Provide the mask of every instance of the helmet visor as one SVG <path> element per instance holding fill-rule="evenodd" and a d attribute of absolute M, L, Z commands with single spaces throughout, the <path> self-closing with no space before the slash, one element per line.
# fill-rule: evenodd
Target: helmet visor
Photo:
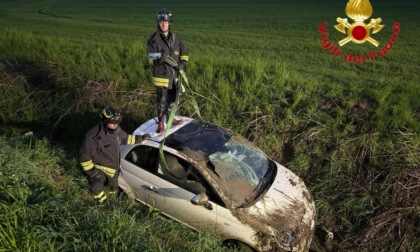
<path fill-rule="evenodd" d="M 118 115 L 119 116 L 113 116 L 110 118 L 108 118 L 107 123 L 116 124 L 120 124 L 122 120 L 122 116 Z"/>
<path fill-rule="evenodd" d="M 171 16 L 168 14 L 157 14 L 157 21 L 171 21 Z"/>

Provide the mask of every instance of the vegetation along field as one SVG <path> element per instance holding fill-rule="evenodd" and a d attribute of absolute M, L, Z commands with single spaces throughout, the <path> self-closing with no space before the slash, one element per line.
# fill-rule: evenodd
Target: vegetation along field
<path fill-rule="evenodd" d="M 98 120 L 98 113 L 105 105 L 114 105 L 124 113 L 123 128 L 130 132 L 156 113 L 155 92 L 146 56 L 146 39 L 156 28 L 155 13 L 165 6 L 174 14 L 172 28 L 181 37 L 191 52 L 187 72 L 190 84 L 187 94 L 182 101 L 179 113 L 188 116 L 199 117 L 191 102 L 195 97 L 203 119 L 231 128 L 251 140 L 274 159 L 288 167 L 304 180 L 316 201 L 317 223 L 313 249 L 333 251 L 420 251 L 420 199 L 420 81 L 419 2 L 415 1 L 370 0 L 373 10 L 372 18 L 382 18 L 383 30 L 370 36 L 380 43 L 378 48 L 368 42 L 357 44 L 350 42 L 342 46 L 340 55 L 336 56 L 320 44 L 325 38 L 318 28 L 324 21 L 329 41 L 335 44 L 346 36 L 335 29 L 337 17 L 346 18 L 345 7 L 348 1 L 262 0 L 258 1 L 214 0 L 143 1 L 139 0 L 68 0 L 0 1 L 0 251 L 223 251 L 216 236 L 203 232 L 194 232 L 176 223 L 161 218 L 158 213 L 123 198 L 110 199 L 104 206 L 97 206 L 89 194 L 87 182 L 78 163 L 78 149 L 84 133 Z M 369 52 L 383 48 L 389 42 L 396 22 L 400 24 L 398 39 L 386 48 L 387 55 L 370 60 Z M 347 62 L 342 58 L 350 52 L 354 56 L 365 56 L 365 62 Z"/>

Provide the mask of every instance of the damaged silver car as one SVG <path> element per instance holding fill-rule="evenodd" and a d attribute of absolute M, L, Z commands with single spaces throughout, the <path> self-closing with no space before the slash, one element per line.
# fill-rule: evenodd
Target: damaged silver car
<path fill-rule="evenodd" d="M 226 128 L 200 120 L 187 117 L 178 117 L 183 121 L 180 125 L 172 126 L 166 134 L 156 134 L 157 124 L 156 119 L 152 119 L 141 125 L 133 134 L 151 134 L 151 137 L 136 145 L 126 145 L 121 147 L 121 173 L 119 177 L 119 186 L 132 198 L 142 203 L 160 210 L 162 214 L 197 230 L 206 230 L 216 234 L 222 238 L 224 244 L 252 251 L 308 251 L 314 231 L 315 223 L 315 209 L 314 202 L 303 181 L 288 169 L 267 157 L 263 152 L 246 139 Z"/>

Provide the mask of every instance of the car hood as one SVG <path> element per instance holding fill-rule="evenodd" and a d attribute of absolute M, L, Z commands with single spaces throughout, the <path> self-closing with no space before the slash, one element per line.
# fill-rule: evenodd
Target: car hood
<path fill-rule="evenodd" d="M 280 164 L 276 163 L 278 170 L 275 180 L 264 196 L 251 206 L 240 210 L 248 223 L 250 225 L 268 235 L 264 245 L 271 246 L 276 246 L 279 250 L 302 251 L 308 250 L 312 239 L 315 225 L 315 206 L 312 198 L 303 181 L 292 172 Z"/>

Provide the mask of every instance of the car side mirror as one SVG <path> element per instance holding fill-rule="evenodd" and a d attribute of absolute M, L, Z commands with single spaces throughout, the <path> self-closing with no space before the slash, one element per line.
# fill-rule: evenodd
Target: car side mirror
<path fill-rule="evenodd" d="M 205 207 L 210 210 L 214 209 L 213 208 L 211 204 L 209 203 L 209 199 L 207 195 L 205 193 L 201 193 L 196 195 L 191 199 L 192 204 L 196 205 L 200 205 Z"/>

